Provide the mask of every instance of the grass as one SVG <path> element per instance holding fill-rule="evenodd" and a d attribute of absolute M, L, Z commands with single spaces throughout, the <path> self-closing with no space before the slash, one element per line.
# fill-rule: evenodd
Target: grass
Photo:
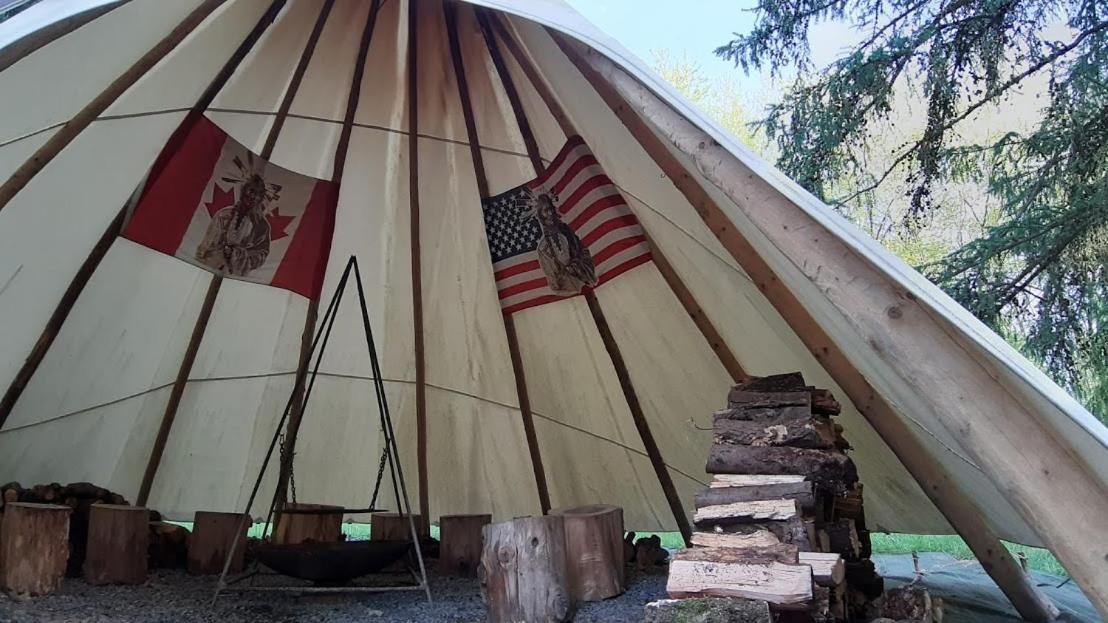
<path fill-rule="evenodd" d="M 972 560 L 976 557 L 960 537 L 947 535 L 923 535 L 872 533 L 871 538 L 873 554 L 903 554 L 936 552 L 944 553 L 961 560 Z M 1049 550 L 1004 542 L 1007 548 L 1016 555 L 1022 552 L 1027 558 L 1028 566 L 1031 570 L 1067 577 L 1067 572 Z M 671 550 L 684 548 L 684 542 L 679 532 L 637 532 L 638 538 L 654 535 L 661 537 L 662 546 Z M 369 538 L 370 525 L 361 523 L 342 523 L 342 532 L 351 540 L 365 540 Z M 265 523 L 256 523 L 249 529 L 249 537 L 260 537 Z M 430 530 L 432 538 L 439 539 L 439 526 L 431 525 Z M 175 522 L 192 531 L 192 522 Z"/>

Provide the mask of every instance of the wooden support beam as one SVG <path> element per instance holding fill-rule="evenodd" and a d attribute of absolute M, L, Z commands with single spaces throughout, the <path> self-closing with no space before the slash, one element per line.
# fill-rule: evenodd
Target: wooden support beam
<path fill-rule="evenodd" d="M 421 534 L 428 534 L 430 516 L 429 502 L 428 435 L 426 408 L 426 371 L 424 322 L 422 288 L 422 258 L 420 240 L 419 144 L 418 35 L 418 2 L 409 2 L 408 19 L 408 94 L 409 199 L 410 219 L 410 254 L 413 301 L 413 319 L 416 409 L 418 502 L 420 522 L 418 526 Z"/>
<path fill-rule="evenodd" d="M 585 291 L 585 297 L 600 335 L 611 360 L 635 424 L 649 459 L 659 481 L 678 527 L 687 546 L 691 547 L 692 530 L 673 481 L 652 433 L 630 378 L 630 374 L 598 300 L 593 291 Z"/>
<path fill-rule="evenodd" d="M 551 507 L 548 485 L 537 439 L 516 329 L 511 315 L 503 315 L 506 334 L 520 408 L 522 422 L 537 488 L 542 513 L 547 514 Z M 490 196 L 485 168 L 471 102 L 464 64 L 462 60 L 456 21 L 456 5 L 448 0 L 443 4 L 455 74 L 458 82 L 459 92 L 479 194 L 482 200 Z M 506 72 L 500 75 L 501 80 L 522 129 L 526 124 L 516 90 Z M 537 171 L 541 169 L 542 163 L 533 137 L 528 130 L 524 139 L 528 146 L 531 160 Z M 490 42 L 486 34 L 489 50 L 499 74 L 503 65 L 498 50 L 494 52 L 495 41 Z"/>
<path fill-rule="evenodd" d="M 127 203 L 114 218 L 91 251 L 66 289 L 41 333 L 34 347 L 0 401 L 0 424 L 1 428 L 54 341 L 77 300 L 98 266 L 123 228 L 131 202 Z M 193 124 L 210 104 L 264 32 L 273 22 L 287 0 L 275 0 L 210 83 L 163 149 L 152 170 L 158 170 L 160 163 L 172 155 Z M 141 194 L 141 185 L 131 200 L 137 200 Z"/>
<path fill-rule="evenodd" d="M 317 292 L 309 301 L 306 313 L 291 401 L 291 410 L 281 451 L 282 462 L 277 487 L 277 505 L 275 517 L 279 517 L 281 507 L 285 503 L 289 479 L 298 433 L 303 416 L 306 382 L 321 294 Z M 361 38 L 355 64 L 342 127 L 336 147 L 331 180 L 333 184 L 340 185 L 343 177 L 355 115 L 358 107 L 366 60 L 382 0 L 373 0 Z M 318 271 L 326 271 L 330 247 L 330 240 L 326 240 L 326 249 L 321 250 Z M 335 217 L 332 213 L 328 228 L 333 230 Z M 301 60 L 305 71 L 310 59 Z M 310 43 L 304 50 L 314 49 L 315 43 Z M 325 5 L 322 11 L 330 11 Z M 319 36 L 314 29 L 313 35 Z"/>
<path fill-rule="evenodd" d="M 983 513 L 971 496 L 958 485 L 945 467 L 933 459 L 908 425 L 858 371 L 842 351 L 779 278 L 711 197 L 651 129 L 629 102 L 636 101 L 640 106 L 649 105 L 651 114 L 675 123 L 689 124 L 644 87 L 601 55 L 592 52 L 582 53 L 564 35 L 548 29 L 548 33 L 649 155 L 697 211 L 730 254 L 758 286 L 763 294 L 898 458 L 938 509 L 965 540 L 983 566 L 1024 618 L 1031 621 L 1049 621 L 1054 619 L 1054 607 L 1027 578 L 986 521 Z M 708 136 L 702 136 L 703 145 L 712 142 Z M 695 161 L 699 154 L 689 154 Z"/>
<path fill-rule="evenodd" d="M 216 9 L 227 0 L 205 0 L 168 34 L 75 115 L 19 167 L 0 188 L 0 211 L 51 161 L 120 96 L 172 50 Z"/>
<path fill-rule="evenodd" d="M 15 64 L 35 51 L 72 32 L 107 13 L 129 2 L 131 0 L 117 0 L 84 10 L 47 25 L 11 43 L 0 50 L 0 72 Z"/>
<path fill-rule="evenodd" d="M 717 356 L 721 364 L 734 381 L 744 380 L 748 375 L 724 339 L 660 248 L 650 235 L 645 225 L 640 222 L 650 247 L 655 266 L 690 318 Z M 497 32 L 531 84 L 567 137 L 579 134 L 574 125 L 549 86 L 534 66 L 530 58 L 499 19 L 484 9 L 478 9 L 478 16 L 484 30 L 486 39 L 495 41 L 493 30 Z M 535 167 L 541 171 L 541 162 Z M 498 70 L 504 61 L 499 61 Z"/>

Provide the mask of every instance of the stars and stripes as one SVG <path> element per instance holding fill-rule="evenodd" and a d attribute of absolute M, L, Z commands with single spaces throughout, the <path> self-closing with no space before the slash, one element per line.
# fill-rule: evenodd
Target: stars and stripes
<path fill-rule="evenodd" d="M 484 218 L 500 302 L 505 314 L 575 295 L 588 288 L 597 286 L 651 259 L 644 232 L 614 183 L 607 177 L 582 139 L 576 136 L 571 138 L 543 173 L 536 179 L 483 201 Z M 581 267 L 590 263 L 595 270 L 595 279 L 585 282 L 558 274 L 563 264 L 572 275 L 582 275 Z M 541 223 L 541 197 L 548 197 L 556 207 L 557 221 L 547 214 L 544 227 Z M 566 282 L 578 285 L 567 292 Z"/>

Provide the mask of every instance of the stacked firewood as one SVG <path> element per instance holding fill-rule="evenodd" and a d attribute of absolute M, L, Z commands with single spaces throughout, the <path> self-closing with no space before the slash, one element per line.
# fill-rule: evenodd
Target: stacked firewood
<path fill-rule="evenodd" d="M 696 496 L 694 547 L 674 555 L 667 588 L 671 598 L 710 597 L 739 597 L 767 602 L 777 621 L 840 621 L 864 617 L 868 603 L 880 595 L 884 586 L 870 559 L 870 536 L 865 526 L 861 486 L 854 463 L 845 452 L 850 448 L 834 418 L 841 408 L 830 392 L 808 386 L 799 373 L 747 379 L 730 390 L 727 408 L 714 415 L 714 440 L 705 469 L 714 476 L 710 486 Z"/>

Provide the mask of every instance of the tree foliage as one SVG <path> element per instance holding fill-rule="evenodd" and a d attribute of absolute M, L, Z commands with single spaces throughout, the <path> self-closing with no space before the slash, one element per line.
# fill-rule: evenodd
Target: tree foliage
<path fill-rule="evenodd" d="M 792 84 L 759 125 L 779 149 L 778 165 L 806 188 L 847 212 L 900 175 L 906 204 L 901 229 L 915 232 L 942 207 L 936 197 L 948 185 L 973 180 L 983 185 L 997 208 L 981 237 L 920 268 L 956 299 L 1019 346 L 1102 417 L 1108 416 L 1108 3 L 1093 0 L 759 0 L 755 28 L 716 50 L 748 71 L 766 71 Z M 825 67 L 814 66 L 809 51 L 809 31 L 828 20 L 849 23 L 859 38 L 849 51 Z M 870 146 L 898 106 L 897 97 L 913 101 L 920 111 L 907 139 L 886 154 L 879 154 L 880 169 L 873 171 Z M 1004 132 L 982 133 L 978 126 L 986 114 L 1003 115 L 1009 122 Z"/>

